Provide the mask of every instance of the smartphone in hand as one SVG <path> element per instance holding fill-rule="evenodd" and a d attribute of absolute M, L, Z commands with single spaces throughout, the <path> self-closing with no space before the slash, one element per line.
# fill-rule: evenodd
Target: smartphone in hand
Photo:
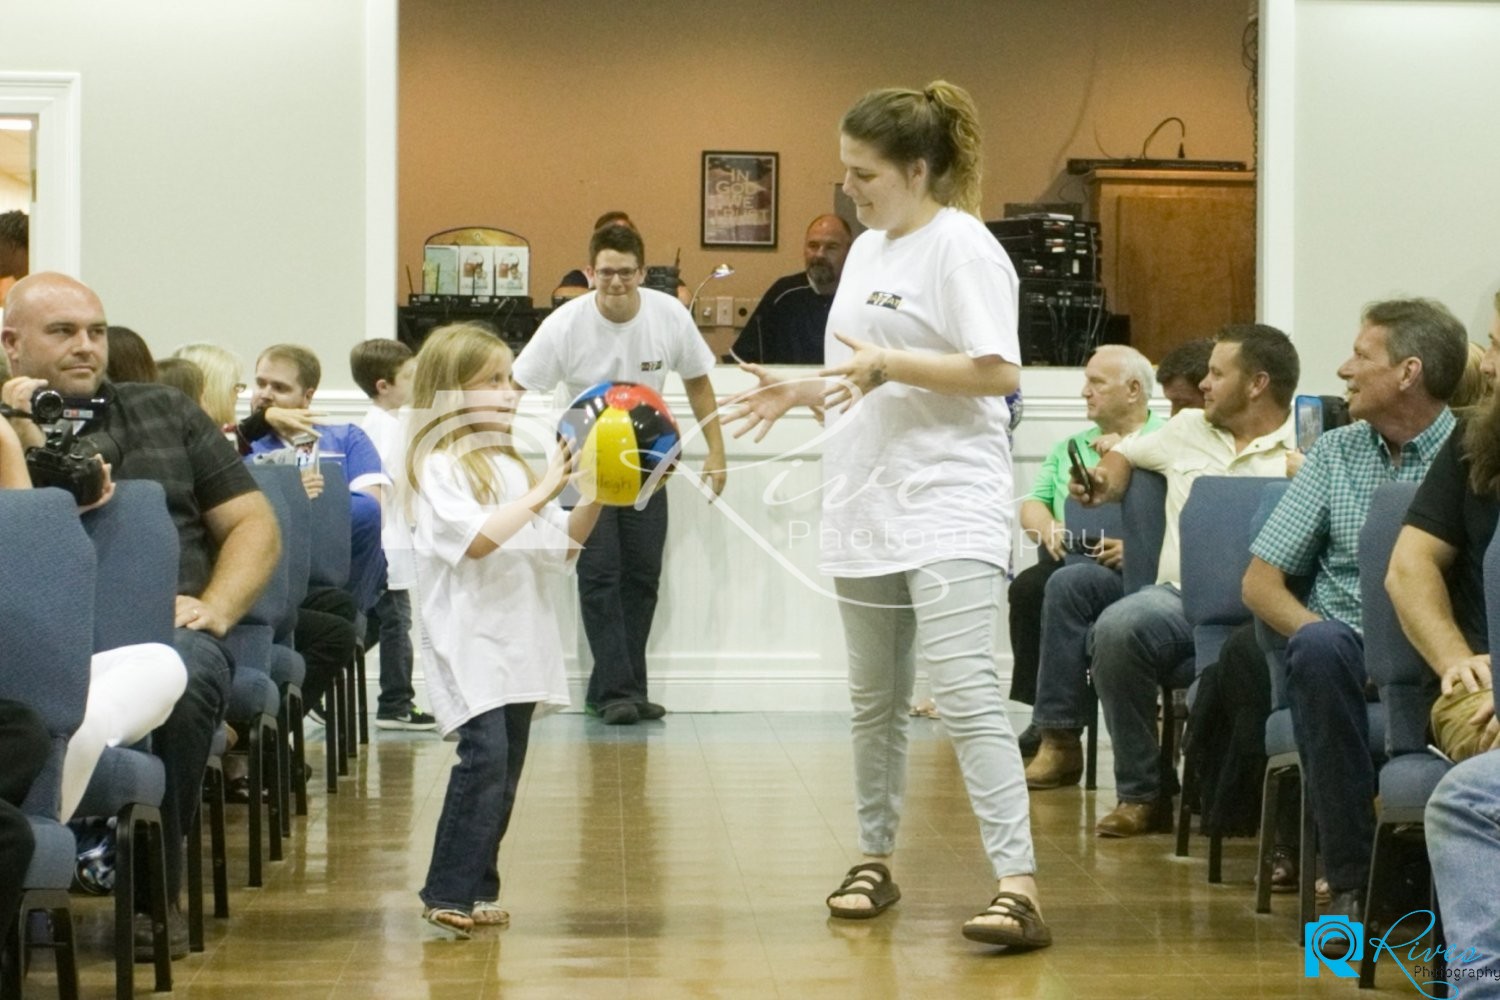
<path fill-rule="evenodd" d="M 311 468 L 316 470 L 319 462 L 318 443 L 318 436 L 310 433 L 304 433 L 296 436 L 291 443 L 296 453 L 295 465 L 300 470 Z"/>
<path fill-rule="evenodd" d="M 1093 481 L 1083 460 L 1081 452 L 1075 439 L 1068 439 L 1067 448 L 1071 466 L 1073 479 L 1082 485 L 1087 496 L 1092 499 L 1094 490 Z"/>
<path fill-rule="evenodd" d="M 1321 397 L 1314 395 L 1298 395 L 1294 402 L 1295 431 L 1298 450 L 1306 454 L 1324 430 L 1323 403 Z"/>

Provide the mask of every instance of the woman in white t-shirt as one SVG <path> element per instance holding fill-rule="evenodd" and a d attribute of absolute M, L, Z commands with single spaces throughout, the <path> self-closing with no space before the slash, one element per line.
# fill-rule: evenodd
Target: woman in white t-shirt
<path fill-rule="evenodd" d="M 429 694 L 441 735 L 458 741 L 458 761 L 451 773 L 422 897 L 424 920 L 462 939 L 476 925 L 506 924 L 510 916 L 498 905 L 497 853 L 512 810 L 535 712 L 569 704 L 551 576 L 566 570 L 598 518 L 598 505 L 582 504 L 569 513 L 553 503 L 569 476 L 570 458 L 559 450 L 539 480 L 517 452 L 511 440 L 511 421 L 518 394 L 510 381 L 512 354 L 507 346 L 482 328 L 461 324 L 434 331 L 418 354 L 402 489 L 411 522 Z"/>
<path fill-rule="evenodd" d="M 887 88 L 865 95 L 842 118 L 840 147 L 845 190 L 868 230 L 855 241 L 848 256 L 827 325 L 825 380 L 779 381 L 756 365 L 744 365 L 762 384 L 739 399 L 738 434 L 760 431 L 796 404 L 827 407 L 821 566 L 835 581 L 848 647 L 861 860 L 826 901 L 834 916 L 855 919 L 876 916 L 901 897 L 890 871 L 905 784 L 908 707 L 917 668 L 927 671 L 939 715 L 950 734 L 999 887 L 989 906 L 962 926 L 966 938 L 1019 950 L 1052 943 L 1039 909 L 1024 773 L 1014 732 L 1007 718 L 994 658 L 995 623 L 1010 545 L 1012 482 L 1006 397 L 1018 389 L 1020 356 L 1016 328 L 1017 278 L 1007 256 L 978 219 L 981 165 L 977 113 L 967 92 L 941 80 L 920 91 Z"/>

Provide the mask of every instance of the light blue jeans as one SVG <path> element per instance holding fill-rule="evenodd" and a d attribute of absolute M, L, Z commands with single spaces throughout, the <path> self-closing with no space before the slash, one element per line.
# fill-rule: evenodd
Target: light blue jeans
<path fill-rule="evenodd" d="M 1124 804 L 1154 802 L 1161 790 L 1157 720 L 1159 685 L 1187 686 L 1192 677 L 1193 634 L 1184 616 L 1180 594 L 1171 585 L 1148 586 L 1126 597 L 1118 575 L 1097 565 L 1065 566 L 1048 580 L 1044 601 L 1040 666 L 1033 722 L 1039 729 L 1078 729 L 1090 723 L 1088 685 L 1091 676 L 1114 751 L 1117 799 Z"/>
<path fill-rule="evenodd" d="M 1500 897 L 1494 882 L 1500 870 L 1500 751 L 1489 751 L 1458 764 L 1440 781 L 1425 808 L 1425 834 L 1452 968 L 1483 969 L 1489 978 L 1455 980 L 1464 998 L 1500 997 L 1500 975 Z M 1472 962 L 1460 963 L 1466 948 L 1478 953 Z"/>
<path fill-rule="evenodd" d="M 894 851 L 905 791 L 909 712 L 917 668 L 927 672 L 935 705 L 952 741 L 987 853 L 997 878 L 1035 872 L 1024 772 L 1014 731 L 1007 717 L 995 660 L 994 644 L 1002 569 L 976 560 L 954 560 L 882 577 L 835 579 L 848 652 L 857 812 L 861 851 L 878 856 Z"/>

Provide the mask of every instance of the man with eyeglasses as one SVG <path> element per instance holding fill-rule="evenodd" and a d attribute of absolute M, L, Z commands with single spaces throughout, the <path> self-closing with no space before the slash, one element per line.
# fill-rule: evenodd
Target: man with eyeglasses
<path fill-rule="evenodd" d="M 597 383 L 616 381 L 640 383 L 661 393 L 669 370 L 682 377 L 686 396 L 709 449 L 701 476 L 716 498 L 725 484 L 725 455 L 709 373 L 716 361 L 688 314 L 671 295 L 641 286 L 645 253 L 642 238 L 632 227 L 613 225 L 597 229 L 591 237 L 589 276 L 595 289 L 560 306 L 546 318 L 514 364 L 512 380 L 519 389 L 549 391 L 562 383 L 570 400 Z M 667 490 L 661 489 L 641 507 L 606 507 L 577 564 L 581 613 L 594 660 L 585 708 L 613 726 L 663 718 L 666 709 L 647 699 L 646 648 L 655 611 L 667 528 Z"/>

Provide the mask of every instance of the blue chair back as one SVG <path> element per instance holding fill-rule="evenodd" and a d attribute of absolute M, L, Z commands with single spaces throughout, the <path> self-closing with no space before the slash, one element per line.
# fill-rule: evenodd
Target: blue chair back
<path fill-rule="evenodd" d="M 73 497 L 60 489 L 0 490 L 0 524 L 6 525 L 6 541 L 0 553 L 0 697 L 25 703 L 38 713 L 52 738 L 52 752 L 45 769 L 33 785 L 22 809 L 33 815 L 55 818 L 60 807 L 61 769 L 67 742 L 80 723 L 86 707 L 92 651 L 96 562 L 94 548 L 82 528 Z"/>
<path fill-rule="evenodd" d="M 1366 669 L 1371 680 L 1379 687 L 1382 704 L 1386 707 L 1386 750 L 1389 756 L 1426 751 L 1429 714 L 1436 692 L 1435 678 L 1423 659 L 1406 639 L 1384 585 L 1390 558 L 1407 509 L 1420 484 L 1408 482 L 1388 482 L 1376 488 L 1360 537 L 1358 556 Z"/>
<path fill-rule="evenodd" d="M 1224 641 L 1235 628 L 1249 621 L 1250 615 L 1242 600 L 1242 581 L 1249 563 L 1254 521 L 1266 484 L 1277 481 L 1259 477 L 1204 476 L 1194 481 L 1180 517 L 1182 602 L 1185 616 L 1193 628 L 1195 651 L 1195 674 L 1216 661 Z"/>
<path fill-rule="evenodd" d="M 1097 507 L 1086 507 L 1071 497 L 1065 503 L 1064 525 L 1074 537 L 1085 535 L 1092 537 L 1101 535 L 1114 538 L 1123 538 L 1123 530 L 1121 505 L 1117 503 L 1104 504 Z"/>
<path fill-rule="evenodd" d="M 1137 469 L 1132 473 L 1129 485 L 1120 504 L 1122 523 L 1121 536 L 1124 542 L 1124 592 L 1129 594 L 1155 583 L 1158 573 L 1160 555 L 1165 533 L 1165 507 L 1167 488 L 1165 477 L 1158 473 Z"/>
<path fill-rule="evenodd" d="M 277 641 L 287 640 L 295 629 L 297 610 L 306 598 L 311 567 L 312 509 L 298 471 L 291 466 L 277 465 L 251 466 L 252 474 L 266 496 L 276 515 L 282 538 L 281 566 L 278 572 L 285 575 L 285 590 L 281 614 L 274 623 Z"/>
<path fill-rule="evenodd" d="M 1257 618 L 1254 623 L 1258 644 L 1265 654 L 1270 675 L 1271 687 L 1271 702 L 1273 711 L 1287 707 L 1286 688 L 1286 667 L 1284 655 L 1287 640 Z M 1274 479 L 1263 481 L 1260 503 L 1251 519 L 1250 536 L 1252 543 L 1290 486 L 1290 479 Z"/>
<path fill-rule="evenodd" d="M 351 545 L 351 500 L 344 469 L 340 463 L 325 460 L 319 468 L 324 478 L 324 490 L 311 504 L 312 542 L 309 580 L 312 586 L 343 588 L 349 581 Z"/>
<path fill-rule="evenodd" d="M 100 651 L 141 643 L 173 644 L 173 638 L 179 564 L 179 537 L 167 507 L 163 487 L 152 479 L 116 482 L 115 495 L 104 506 L 82 515 L 82 524 L 93 544 L 97 566 L 93 650 Z"/>

